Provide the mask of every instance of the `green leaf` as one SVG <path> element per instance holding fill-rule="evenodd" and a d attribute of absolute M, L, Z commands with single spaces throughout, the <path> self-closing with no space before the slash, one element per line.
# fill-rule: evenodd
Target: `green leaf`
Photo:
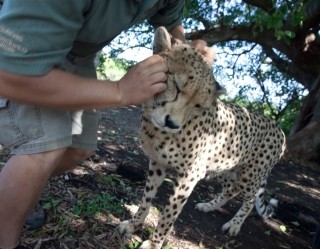
<path fill-rule="evenodd" d="M 151 227 L 147 227 L 146 230 L 146 231 L 148 234 L 152 234 L 154 230 L 155 229 Z"/>
<path fill-rule="evenodd" d="M 266 235 L 271 236 L 271 231 L 269 230 L 267 231 L 265 231 L 265 233 Z"/>
<path fill-rule="evenodd" d="M 295 221 L 290 222 L 295 226 L 297 227 L 300 226 L 299 222 Z"/>
<path fill-rule="evenodd" d="M 295 38 L 295 33 L 291 31 L 284 31 L 284 33 L 287 37 L 291 39 Z"/>
<path fill-rule="evenodd" d="M 168 249 L 172 248 L 168 245 L 164 245 L 166 246 L 162 247 L 162 249 Z"/>
<path fill-rule="evenodd" d="M 129 244 L 128 244 L 126 248 L 130 249 L 134 249 L 138 248 L 141 244 L 141 242 L 137 241 L 135 241 L 133 242 Z"/>

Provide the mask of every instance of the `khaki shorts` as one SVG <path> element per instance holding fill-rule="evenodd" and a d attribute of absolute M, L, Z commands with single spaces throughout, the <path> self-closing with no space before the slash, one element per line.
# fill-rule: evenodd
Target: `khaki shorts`
<path fill-rule="evenodd" d="M 0 143 L 10 149 L 13 154 L 30 154 L 53 150 L 66 147 L 73 147 L 92 151 L 96 149 L 97 139 L 97 116 L 95 112 L 91 111 L 81 111 L 73 112 L 56 110 L 29 105 L 20 104 L 0 98 Z"/>
<path fill-rule="evenodd" d="M 44 108 L 37 106 L 17 103 L 0 97 L 0 143 L 10 149 L 13 154 L 30 154 L 53 150 L 67 147 L 71 147 L 94 151 L 97 145 L 97 135 L 98 121 L 97 114 L 93 111 L 69 111 Z M 93 64 L 94 55 L 86 58 L 66 60 L 65 65 L 65 70 L 76 74 L 92 78 L 95 77 L 95 70 Z"/>

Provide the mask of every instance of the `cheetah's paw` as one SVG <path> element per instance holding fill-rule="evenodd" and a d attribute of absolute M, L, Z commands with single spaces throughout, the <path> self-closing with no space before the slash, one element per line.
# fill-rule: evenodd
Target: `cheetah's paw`
<path fill-rule="evenodd" d="M 213 205 L 209 202 L 205 203 L 200 203 L 196 204 L 195 209 L 196 209 L 203 212 L 207 212 L 214 211 L 215 209 Z"/>
<path fill-rule="evenodd" d="M 149 240 L 144 241 L 140 246 L 139 249 L 161 249 L 161 245 L 156 245 Z"/>
<path fill-rule="evenodd" d="M 241 228 L 241 225 L 234 224 L 232 221 L 230 221 L 226 223 L 222 226 L 222 231 L 229 234 L 229 236 L 236 236 L 239 232 Z"/>
<path fill-rule="evenodd" d="M 122 222 L 118 225 L 117 229 L 121 235 L 122 233 L 126 238 L 130 239 L 131 238 L 133 233 L 134 233 L 134 225 L 129 221 L 131 220 L 127 220 Z"/>

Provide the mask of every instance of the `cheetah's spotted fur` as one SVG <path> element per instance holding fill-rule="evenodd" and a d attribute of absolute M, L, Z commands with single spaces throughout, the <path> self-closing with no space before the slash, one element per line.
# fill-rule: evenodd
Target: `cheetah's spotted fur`
<path fill-rule="evenodd" d="M 285 148 L 285 138 L 283 133 L 277 126 L 275 122 L 257 114 L 249 113 L 246 109 L 230 103 L 225 103 L 217 99 L 217 85 L 210 67 L 203 59 L 199 51 L 189 45 L 181 44 L 172 45 L 167 31 L 163 27 L 156 29 L 154 44 L 154 50 L 164 58 L 169 68 L 167 85 L 167 90 L 144 104 L 142 113 L 141 136 L 142 147 L 150 159 L 149 174 L 140 208 L 133 218 L 120 224 L 119 229 L 122 233 L 132 233 L 141 227 L 148 212 L 153 198 L 164 179 L 169 168 L 177 172 L 173 194 L 170 198 L 169 203 L 163 210 L 157 226 L 150 239 L 144 242 L 140 248 L 149 249 L 160 249 L 166 236 L 170 231 L 174 222 L 198 181 L 210 174 L 216 176 L 223 187 L 222 192 L 214 199 L 206 203 L 200 203 L 195 206 L 198 210 L 206 212 L 214 210 L 220 207 L 236 195 L 240 194 L 243 201 L 242 206 L 231 220 L 223 225 L 222 229 L 232 235 L 236 235 L 240 230 L 242 224 L 255 204 L 259 214 L 266 219 L 272 214 L 273 207 L 264 200 L 264 188 L 266 184 L 266 179 L 273 166 L 281 157 Z"/>

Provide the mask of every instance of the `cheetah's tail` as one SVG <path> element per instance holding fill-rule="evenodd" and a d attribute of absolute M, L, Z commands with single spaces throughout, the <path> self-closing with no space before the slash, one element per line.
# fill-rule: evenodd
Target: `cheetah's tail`
<path fill-rule="evenodd" d="M 270 199 L 270 201 L 269 202 L 265 200 L 265 189 L 263 185 L 265 185 L 266 184 L 262 184 L 256 196 L 256 201 L 255 203 L 256 209 L 258 213 L 263 219 L 267 219 L 271 217 L 275 214 L 275 211 L 278 206 L 278 200 L 274 198 Z"/>

